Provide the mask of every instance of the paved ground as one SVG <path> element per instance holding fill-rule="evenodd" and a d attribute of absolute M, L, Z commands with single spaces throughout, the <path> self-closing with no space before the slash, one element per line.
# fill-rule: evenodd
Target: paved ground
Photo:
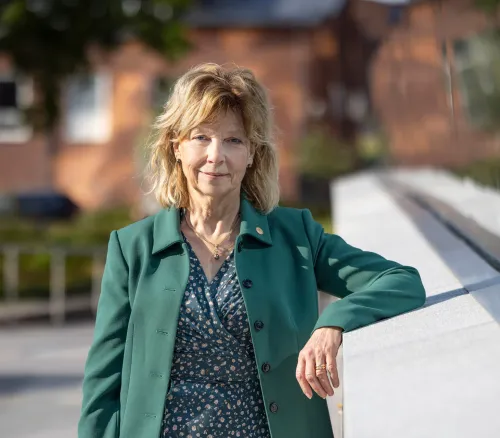
<path fill-rule="evenodd" d="M 85 359 L 92 339 L 93 325 L 89 323 L 68 325 L 63 328 L 51 328 L 45 325 L 15 328 L 0 328 L 0 438 L 76 438 L 81 399 L 81 384 Z M 338 404 L 343 400 L 341 387 L 336 395 L 328 400 L 336 437 L 341 437 L 341 417 L 338 410 Z"/>
<path fill-rule="evenodd" d="M 84 364 L 92 334 L 92 324 L 67 325 L 64 329 L 49 328 L 45 326 L 36 326 L 17 328 L 0 328 L 0 438 L 73 438 L 77 436 L 76 427 L 79 415 L 81 398 L 81 384 Z"/>

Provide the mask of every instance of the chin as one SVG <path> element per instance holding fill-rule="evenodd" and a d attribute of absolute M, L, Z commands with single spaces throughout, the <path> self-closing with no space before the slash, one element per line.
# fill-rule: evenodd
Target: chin
<path fill-rule="evenodd" d="M 205 185 L 201 187 L 199 187 L 200 192 L 209 196 L 223 196 L 227 194 L 231 191 L 231 189 L 227 187 L 211 185 L 207 186 Z"/>
<path fill-rule="evenodd" d="M 203 185 L 198 187 L 199 191 L 204 195 L 216 198 L 221 198 L 225 196 L 229 195 L 234 192 L 235 189 L 233 187 L 229 187 L 226 185 L 217 185 L 213 184 L 215 185 Z"/>

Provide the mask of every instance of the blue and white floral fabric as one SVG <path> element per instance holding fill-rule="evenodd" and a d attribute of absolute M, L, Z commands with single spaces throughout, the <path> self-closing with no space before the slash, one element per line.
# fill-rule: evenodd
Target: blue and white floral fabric
<path fill-rule="evenodd" d="M 209 284 L 198 258 L 185 238 L 189 250 L 190 274 L 180 311 L 171 377 L 171 385 L 166 399 L 161 438 L 196 438 L 200 437 L 215 438 L 241 437 L 250 438 L 270 438 L 257 370 L 245 305 L 236 274 L 233 252 L 228 256 L 213 279 Z"/>

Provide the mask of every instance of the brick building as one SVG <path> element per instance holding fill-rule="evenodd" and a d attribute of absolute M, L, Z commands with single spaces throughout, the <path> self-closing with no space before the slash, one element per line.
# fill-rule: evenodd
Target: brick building
<path fill-rule="evenodd" d="M 391 155 L 395 163 L 407 165 L 431 165 L 456 166 L 500 154 L 500 143 L 494 128 L 498 127 L 500 98 L 500 42 L 494 31 L 500 22 L 498 14 L 488 14 L 477 8 L 475 0 L 445 0 L 425 1 L 385 0 L 392 5 L 359 0 L 350 1 L 349 15 L 362 35 L 362 40 L 374 43 L 366 70 L 373 111 L 386 132 L 390 142 Z M 404 7 L 393 3 L 410 3 Z"/>
<path fill-rule="evenodd" d="M 394 162 L 405 164 L 455 164 L 494 153 L 497 149 L 496 139 L 471 125 L 463 100 L 463 87 L 459 86 L 453 56 L 454 41 L 482 32 L 492 23 L 466 0 L 423 1 L 408 5 L 380 4 L 362 0 L 290 0 L 286 2 L 275 0 L 233 1 L 201 0 L 188 16 L 193 51 L 173 65 L 136 43 L 130 42 L 110 56 L 94 55 L 95 73 L 88 78 L 71 78 L 66 87 L 63 113 L 54 154 L 47 153 L 46 140 L 20 123 L 19 109 L 33 98 L 30 80 L 15 76 L 8 60 L 0 57 L 0 121 L 0 192 L 14 193 L 39 190 L 51 184 L 68 195 L 85 210 L 116 204 L 133 204 L 141 198 L 141 147 L 145 142 L 154 111 L 164 100 L 169 83 L 191 66 L 204 62 L 231 63 L 251 68 L 270 91 L 279 130 L 280 174 L 283 198 L 294 200 L 300 195 L 300 178 L 296 167 L 297 147 L 311 125 L 319 122 L 328 124 L 333 134 L 351 140 L 376 115 L 388 136 Z"/>

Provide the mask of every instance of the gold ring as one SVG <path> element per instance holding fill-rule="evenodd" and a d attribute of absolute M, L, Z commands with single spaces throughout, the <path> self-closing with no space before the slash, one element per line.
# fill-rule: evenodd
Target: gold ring
<path fill-rule="evenodd" d="M 318 365 L 314 368 L 317 370 L 325 370 L 326 368 L 326 364 L 321 364 L 319 365 Z"/>

